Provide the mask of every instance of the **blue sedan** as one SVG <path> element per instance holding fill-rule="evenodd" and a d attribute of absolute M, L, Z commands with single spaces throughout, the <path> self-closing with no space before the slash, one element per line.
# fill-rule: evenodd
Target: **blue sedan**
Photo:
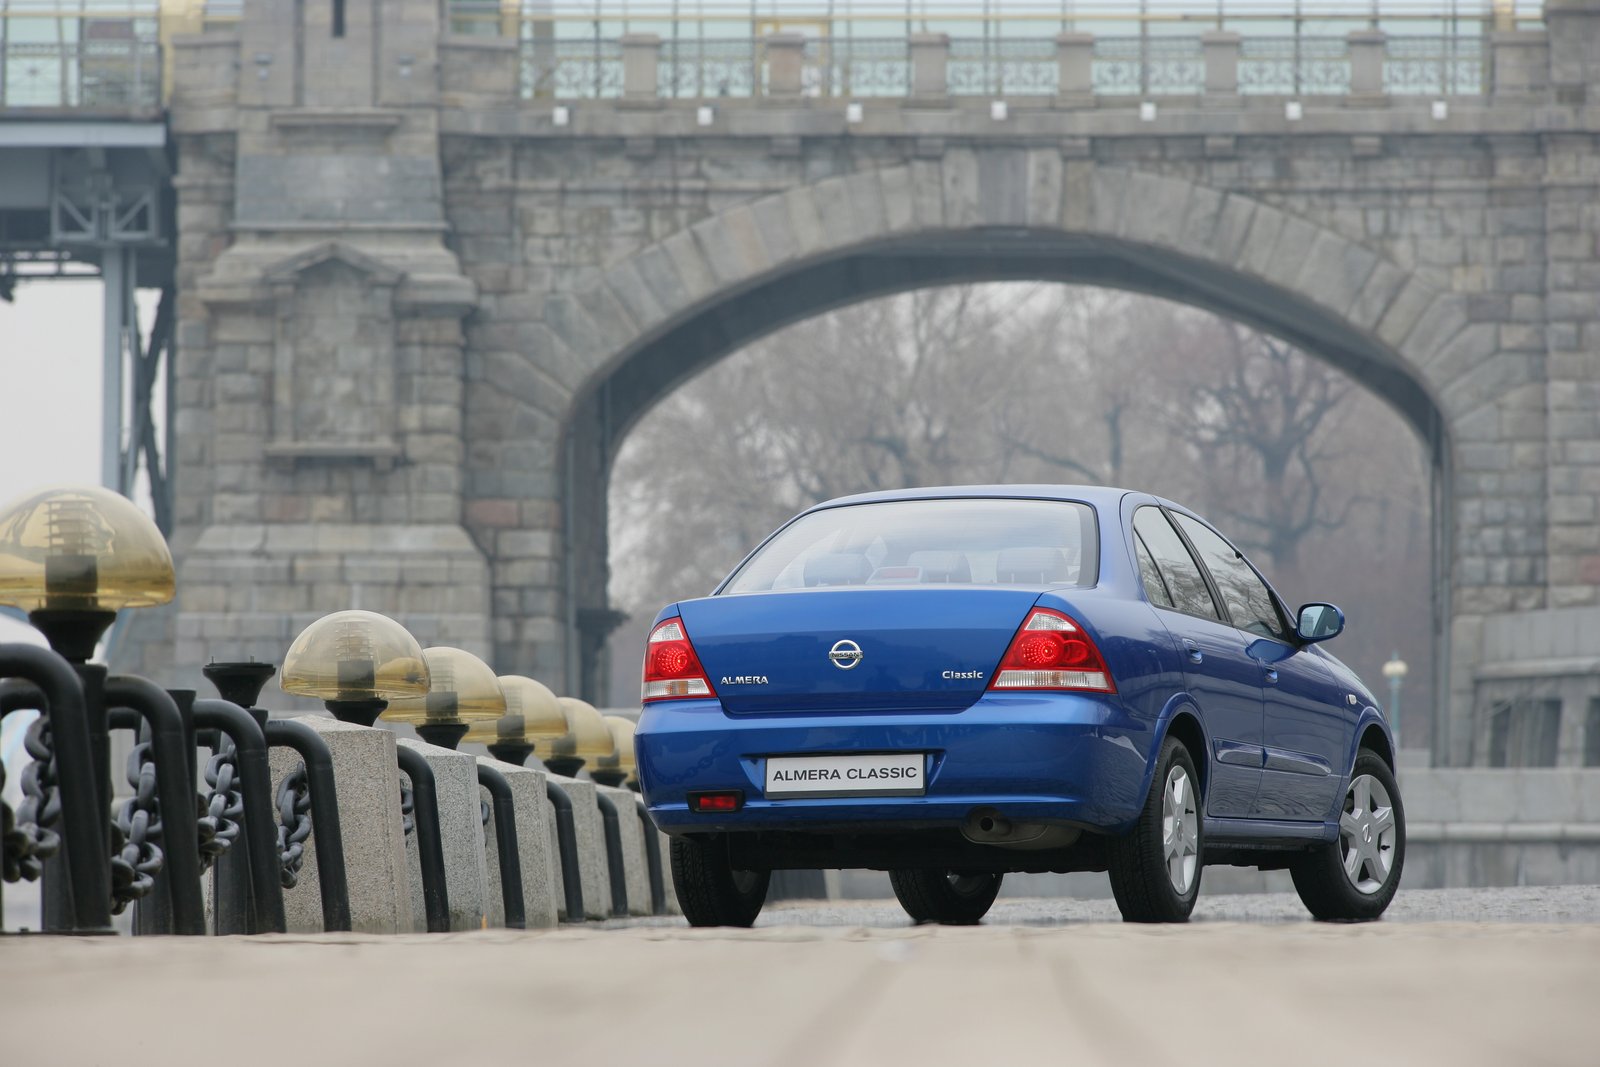
<path fill-rule="evenodd" d="M 1389 728 L 1370 690 L 1320 643 L 1340 634 L 1345 618 L 1333 604 L 1309 603 L 1292 612 L 1248 559 L 1208 522 L 1173 502 L 1127 490 L 1069 485 L 927 488 L 840 498 L 810 508 L 769 536 L 709 597 L 672 604 L 658 615 L 647 645 L 636 748 L 644 797 L 655 820 L 672 838 L 672 874 L 685 915 L 693 925 L 750 925 L 759 914 L 773 869 L 886 869 L 900 903 L 916 922 L 975 923 L 989 910 L 1006 872 L 1106 871 L 1125 920 L 1168 923 L 1189 917 L 1208 863 L 1288 870 L 1311 915 L 1324 920 L 1375 920 L 1389 905 L 1400 879 L 1406 835 Z"/>

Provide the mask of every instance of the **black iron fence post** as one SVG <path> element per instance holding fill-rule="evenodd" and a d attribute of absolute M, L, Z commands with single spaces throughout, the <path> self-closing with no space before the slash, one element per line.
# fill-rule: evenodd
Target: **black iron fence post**
<path fill-rule="evenodd" d="M 568 923 L 583 923 L 586 919 L 576 838 L 575 820 L 571 801 L 563 788 L 547 779 L 546 792 L 555 812 L 558 847 L 561 864 L 564 895 Z"/>
<path fill-rule="evenodd" d="M 264 733 L 250 713 L 229 701 L 217 699 L 200 699 L 193 702 L 196 726 L 217 730 L 228 736 L 234 745 L 244 811 L 242 835 L 248 860 L 253 919 L 256 932 L 285 932 L 286 926 L 276 825 L 273 813 L 270 772 Z"/>
<path fill-rule="evenodd" d="M 626 917 L 628 913 L 628 904 L 625 867 L 618 812 L 610 797 L 600 790 L 596 789 L 597 804 L 603 821 L 611 897 L 611 917 Z"/>
<path fill-rule="evenodd" d="M 635 803 L 638 815 L 642 825 L 648 868 L 651 896 L 652 914 L 658 916 L 666 913 L 666 896 L 664 874 L 660 849 L 659 832 L 650 816 L 642 799 L 636 799 Z"/>
<path fill-rule="evenodd" d="M 61 872 L 69 882 L 71 901 L 65 924 L 56 928 L 70 933 L 111 933 L 110 906 L 109 822 L 95 777 L 95 766 L 82 682 L 70 663 L 58 654 L 32 645 L 0 644 L 0 677 L 20 678 L 34 683 L 43 695 L 41 714 L 48 717 L 63 824 Z"/>
<path fill-rule="evenodd" d="M 404 746 L 397 746 L 397 765 L 410 778 L 414 804 L 413 813 L 421 873 L 428 932 L 448 932 L 450 928 L 450 914 L 434 775 L 422 754 Z"/>
<path fill-rule="evenodd" d="M 478 781 L 491 795 L 496 838 L 497 858 L 504 908 L 505 927 L 523 930 L 526 926 L 526 914 L 523 893 L 521 868 L 516 826 L 513 794 L 509 783 L 501 773 L 493 768 L 478 764 Z"/>
<path fill-rule="evenodd" d="M 104 693 L 109 704 L 137 711 L 150 731 L 151 756 L 154 761 L 163 832 L 164 868 L 169 875 L 173 934 L 202 935 L 206 932 L 204 905 L 201 891 L 197 820 L 193 778 L 188 777 L 190 764 L 182 714 L 170 695 L 150 681 L 134 676 L 117 676 L 106 679 Z"/>
<path fill-rule="evenodd" d="M 327 744 L 315 730 L 303 723 L 290 720 L 269 720 L 265 726 L 266 740 L 270 746 L 292 748 L 300 755 L 306 768 L 312 815 L 312 843 L 316 853 L 324 931 L 342 932 L 351 930 L 351 913 L 332 754 Z"/>

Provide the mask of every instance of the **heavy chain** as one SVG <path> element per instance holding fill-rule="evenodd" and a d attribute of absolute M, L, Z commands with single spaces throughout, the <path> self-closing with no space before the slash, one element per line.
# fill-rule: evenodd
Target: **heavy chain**
<path fill-rule="evenodd" d="M 407 776 L 402 775 L 400 779 L 400 802 L 402 817 L 403 834 L 407 836 L 411 835 L 415 830 L 414 809 L 414 797 L 412 787 Z"/>
<path fill-rule="evenodd" d="M 278 845 L 281 857 L 281 884 L 286 890 L 295 887 L 304 862 L 304 843 L 312 833 L 311 802 L 306 767 L 301 763 L 283 779 L 279 786 L 276 801 L 280 821 L 278 829 Z"/>
<path fill-rule="evenodd" d="M 238 837 L 243 809 L 243 802 L 235 753 L 231 745 L 225 745 L 210 757 L 204 775 L 210 789 L 197 825 L 202 873 L 209 869 L 220 856 L 226 853 Z"/>
<path fill-rule="evenodd" d="M 14 815 L 7 806 L 2 817 L 4 853 L 3 877 L 8 883 L 21 880 L 36 881 L 42 873 L 42 861 L 55 855 L 60 849 L 60 837 L 52 828 L 60 819 L 60 798 L 56 783 L 57 770 L 48 716 L 40 716 L 29 727 L 24 739 L 24 747 L 33 760 L 23 772 L 22 802 Z M 3 770 L 0 770 L 0 785 L 3 785 Z"/>
<path fill-rule="evenodd" d="M 114 845 L 117 851 L 111 858 L 113 913 L 120 914 L 130 902 L 148 896 L 154 884 L 154 876 L 163 866 L 164 854 L 159 844 L 163 831 L 156 789 L 157 785 L 156 770 L 149 742 L 143 742 L 134 746 L 128 758 L 127 777 L 136 794 L 123 804 L 114 821 Z"/>

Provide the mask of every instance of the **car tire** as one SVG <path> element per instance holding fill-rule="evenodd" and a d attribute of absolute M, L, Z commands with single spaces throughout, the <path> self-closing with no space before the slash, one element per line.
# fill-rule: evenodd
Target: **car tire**
<path fill-rule="evenodd" d="M 1289 869 L 1298 894 L 1315 920 L 1353 923 L 1379 919 L 1393 899 L 1401 877 L 1405 851 L 1405 816 L 1399 790 L 1392 770 L 1374 751 L 1364 748 L 1359 751 L 1341 806 L 1339 837 L 1296 861 Z"/>
<path fill-rule="evenodd" d="M 918 924 L 965 925 L 977 924 L 989 910 L 997 896 L 1003 877 L 1002 873 L 982 872 L 963 873 L 938 869 L 902 869 L 889 872 L 895 895 L 910 918 Z"/>
<path fill-rule="evenodd" d="M 675 893 L 685 918 L 694 927 L 751 927 L 760 912 L 767 896 L 771 872 L 734 870 L 730 862 L 726 834 L 701 836 L 676 836 L 671 839 L 670 856 Z"/>
<path fill-rule="evenodd" d="M 1169 737 L 1163 741 L 1147 800 L 1131 832 L 1107 841 L 1108 869 L 1113 893 L 1124 921 L 1146 923 L 1187 922 L 1197 899 L 1203 866 L 1203 806 L 1198 788 L 1199 777 L 1189 751 L 1179 740 Z"/>

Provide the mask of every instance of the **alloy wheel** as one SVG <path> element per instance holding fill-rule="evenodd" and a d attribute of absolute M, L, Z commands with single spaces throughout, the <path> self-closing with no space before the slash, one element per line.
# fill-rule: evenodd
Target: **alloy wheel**
<path fill-rule="evenodd" d="M 1199 860 L 1198 852 L 1199 824 L 1193 784 L 1185 768 L 1175 764 L 1169 772 L 1164 786 L 1162 816 L 1163 852 L 1169 880 L 1175 892 L 1181 896 L 1187 893 L 1194 882 Z"/>
<path fill-rule="evenodd" d="M 1387 882 L 1394 862 L 1397 827 L 1391 798 L 1383 783 L 1372 775 L 1362 774 L 1354 778 L 1346 795 L 1340 821 L 1341 850 L 1345 875 L 1356 890 L 1367 895 L 1378 893 Z"/>

